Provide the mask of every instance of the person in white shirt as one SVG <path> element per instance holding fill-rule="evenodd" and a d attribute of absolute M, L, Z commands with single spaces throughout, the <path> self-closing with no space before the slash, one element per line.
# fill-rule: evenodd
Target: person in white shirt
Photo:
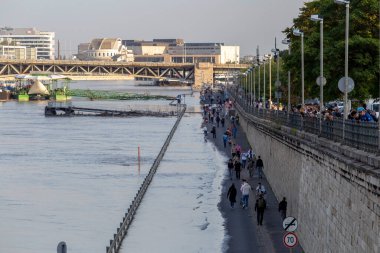
<path fill-rule="evenodd" d="M 242 206 L 243 208 L 247 208 L 248 207 L 248 203 L 250 190 L 252 190 L 252 188 L 247 182 L 244 178 L 243 181 L 243 182 L 241 186 L 240 190 L 242 194 Z"/>
<path fill-rule="evenodd" d="M 263 195 L 263 197 L 265 197 L 266 191 L 265 187 L 259 182 L 257 187 L 256 188 L 256 195 L 258 196 Z"/>

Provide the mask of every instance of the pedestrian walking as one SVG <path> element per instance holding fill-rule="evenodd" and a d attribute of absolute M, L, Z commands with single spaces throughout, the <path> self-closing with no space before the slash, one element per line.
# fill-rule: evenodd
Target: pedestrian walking
<path fill-rule="evenodd" d="M 234 143 L 231 148 L 231 155 L 233 159 L 236 155 L 236 144 Z"/>
<path fill-rule="evenodd" d="M 223 116 L 220 121 L 221 122 L 221 126 L 224 128 L 225 123 L 225 119 Z"/>
<path fill-rule="evenodd" d="M 236 139 L 237 135 L 237 128 L 235 124 L 233 124 L 232 133 L 234 138 Z"/>
<path fill-rule="evenodd" d="M 258 156 L 258 160 L 256 162 L 256 167 L 258 172 L 258 176 L 260 179 L 264 177 L 262 177 L 263 173 L 263 166 L 264 168 L 263 162 L 260 156 Z"/>
<path fill-rule="evenodd" d="M 280 213 L 282 219 L 283 221 L 286 217 L 287 206 L 287 202 L 285 197 L 283 197 L 283 200 L 279 203 L 279 207 L 278 209 Z"/>
<path fill-rule="evenodd" d="M 219 127 L 220 120 L 220 116 L 218 115 L 217 114 L 216 119 L 217 127 Z"/>
<path fill-rule="evenodd" d="M 227 198 L 228 198 L 230 202 L 231 208 L 234 208 L 234 204 L 236 203 L 236 199 L 237 191 L 235 186 L 233 182 L 229 189 L 227 193 Z"/>
<path fill-rule="evenodd" d="M 248 207 L 249 199 L 249 194 L 252 189 L 252 188 L 247 182 L 244 178 L 240 190 L 242 194 L 242 205 L 243 209 L 244 209 Z"/>
<path fill-rule="evenodd" d="M 257 187 L 256 188 L 256 195 L 258 196 L 262 195 L 264 197 L 266 193 L 266 189 L 265 189 L 264 185 L 261 184 L 261 182 L 259 182 Z"/>
<path fill-rule="evenodd" d="M 228 140 L 228 135 L 225 133 L 224 132 L 222 139 L 223 137 L 223 142 L 224 148 L 226 148 Z"/>
<path fill-rule="evenodd" d="M 253 159 L 249 158 L 248 157 L 247 167 L 249 174 L 250 178 L 254 177 L 253 176 L 254 167 L 254 163 Z"/>
<path fill-rule="evenodd" d="M 216 129 L 215 125 L 213 125 L 211 131 L 212 134 L 214 139 L 216 138 Z"/>
<path fill-rule="evenodd" d="M 234 166 L 234 164 L 232 159 L 229 159 L 228 164 L 227 164 L 230 178 L 232 181 L 232 177 Z"/>
<path fill-rule="evenodd" d="M 236 175 L 236 179 L 240 179 L 241 165 L 240 161 L 238 160 L 234 163 L 234 167 Z"/>
<path fill-rule="evenodd" d="M 266 202 L 263 196 L 264 195 L 260 195 L 258 199 L 257 198 L 255 206 L 255 210 L 257 213 L 257 225 L 258 225 L 262 226 L 264 214 L 264 212 L 266 208 Z"/>
<path fill-rule="evenodd" d="M 241 158 L 242 168 L 245 169 L 246 167 L 247 158 L 247 154 L 246 153 L 242 153 Z"/>

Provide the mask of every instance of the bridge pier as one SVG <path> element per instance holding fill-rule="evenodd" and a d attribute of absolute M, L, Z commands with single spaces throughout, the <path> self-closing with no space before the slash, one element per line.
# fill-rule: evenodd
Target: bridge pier
<path fill-rule="evenodd" d="M 195 63 L 194 74 L 194 87 L 195 89 L 199 89 L 201 88 L 203 83 L 205 83 L 212 84 L 214 81 L 214 65 L 211 63 L 197 63 L 196 65 Z"/>

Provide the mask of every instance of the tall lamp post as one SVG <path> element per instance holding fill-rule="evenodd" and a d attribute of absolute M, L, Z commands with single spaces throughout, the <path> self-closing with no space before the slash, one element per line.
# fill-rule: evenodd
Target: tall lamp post
<path fill-rule="evenodd" d="M 288 101 L 287 110 L 288 116 L 291 110 L 291 101 L 290 97 L 291 89 L 291 83 L 290 85 L 291 79 L 291 74 L 289 69 L 288 72 Z M 290 39 L 284 39 L 283 41 L 282 39 L 282 44 L 284 44 L 289 46 L 288 51 L 289 55 L 291 54 Z"/>
<path fill-rule="evenodd" d="M 304 101 L 304 33 L 298 29 L 294 29 L 293 31 L 293 35 L 301 37 L 301 83 L 302 81 L 301 90 L 301 96 L 302 106 L 303 108 L 305 104 Z"/>
<path fill-rule="evenodd" d="M 320 117 L 319 121 L 320 125 L 320 133 L 322 130 L 322 113 L 324 109 L 324 100 L 323 87 L 326 83 L 326 81 L 323 75 L 323 18 L 319 15 L 311 15 L 310 19 L 315 22 L 320 22 L 320 76 L 317 80 L 317 83 L 320 87 Z"/>
<path fill-rule="evenodd" d="M 262 101 L 263 105 L 263 108 L 266 109 L 266 103 L 265 105 L 266 99 L 266 65 L 265 67 L 266 63 L 266 58 L 264 54 L 263 63 L 263 103 Z"/>
<path fill-rule="evenodd" d="M 346 17 L 345 36 L 345 82 L 344 101 L 344 119 L 347 119 L 348 115 L 348 67 L 348 52 L 349 32 L 349 13 L 350 1 L 346 0 L 334 0 L 334 2 L 341 5 L 345 5 L 346 9 Z"/>

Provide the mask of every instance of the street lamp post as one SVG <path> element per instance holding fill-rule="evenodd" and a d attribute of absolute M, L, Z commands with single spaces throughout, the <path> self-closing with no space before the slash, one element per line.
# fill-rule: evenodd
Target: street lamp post
<path fill-rule="evenodd" d="M 253 75 L 253 98 L 254 98 L 253 102 L 256 102 L 256 81 L 255 70 L 254 68 Z"/>
<path fill-rule="evenodd" d="M 266 88 L 266 69 L 265 64 L 266 66 L 266 59 L 264 55 L 263 64 L 263 106 L 265 110 L 266 108 L 266 102 L 265 104 L 266 98 L 266 92 L 265 94 Z"/>
<path fill-rule="evenodd" d="M 294 29 L 293 31 L 293 35 L 302 37 L 301 38 L 301 83 L 302 81 L 301 88 L 301 96 L 302 106 L 303 108 L 305 104 L 304 101 L 304 33 L 298 29 Z"/>
<path fill-rule="evenodd" d="M 346 9 L 346 15 L 345 38 L 345 82 L 344 101 L 344 119 L 347 119 L 348 115 L 348 52 L 349 32 L 349 13 L 350 1 L 346 0 L 334 0 L 334 2 L 338 4 L 345 5 Z"/>
<path fill-rule="evenodd" d="M 289 69 L 288 72 L 288 101 L 287 110 L 288 116 L 291 110 L 291 101 L 290 97 L 291 91 L 291 83 L 290 85 L 291 79 L 291 74 Z M 289 55 L 291 54 L 290 39 L 285 39 L 281 42 L 284 44 L 289 46 L 288 51 Z"/>
<path fill-rule="evenodd" d="M 320 93 L 320 133 L 322 130 L 322 123 L 321 121 L 322 117 L 322 113 L 324 109 L 324 100 L 323 87 L 325 84 L 323 73 L 323 19 L 321 16 L 317 15 L 312 15 L 310 19 L 313 21 L 318 22 L 320 22 L 320 75 L 319 79 Z"/>

